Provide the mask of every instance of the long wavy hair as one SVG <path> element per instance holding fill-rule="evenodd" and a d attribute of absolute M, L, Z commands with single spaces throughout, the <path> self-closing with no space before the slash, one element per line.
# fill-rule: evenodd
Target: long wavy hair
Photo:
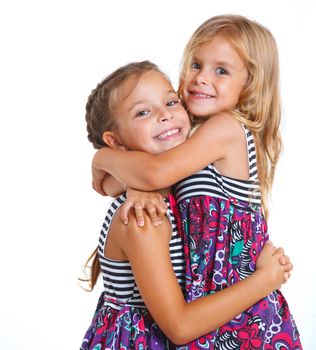
<path fill-rule="evenodd" d="M 232 114 L 252 131 L 255 141 L 257 156 L 258 178 L 259 178 L 262 197 L 262 207 L 266 217 L 268 216 L 268 199 L 274 177 L 276 167 L 282 147 L 282 142 L 279 129 L 281 114 L 279 84 L 279 73 L 278 52 L 276 42 L 270 31 L 263 26 L 242 16 L 234 15 L 222 15 L 207 19 L 193 34 L 186 46 L 183 55 L 179 86 L 180 97 L 182 96 L 183 88 L 193 58 L 197 50 L 202 44 L 211 40 L 220 33 L 236 50 L 244 61 L 248 71 L 248 81 Z"/>

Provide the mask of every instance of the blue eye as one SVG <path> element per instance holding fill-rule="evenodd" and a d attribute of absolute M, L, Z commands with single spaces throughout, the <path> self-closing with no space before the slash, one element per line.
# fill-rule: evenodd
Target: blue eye
<path fill-rule="evenodd" d="M 215 71 L 217 75 L 223 75 L 228 74 L 228 72 L 225 68 L 221 67 L 217 67 Z"/>
<path fill-rule="evenodd" d="M 199 64 L 195 62 L 194 61 L 191 65 L 191 68 L 196 69 L 200 69 L 200 64 Z"/>
<path fill-rule="evenodd" d="M 143 110 L 141 111 L 140 111 L 136 113 L 136 117 L 143 117 L 148 115 L 149 113 L 149 111 L 147 110 Z"/>
<path fill-rule="evenodd" d="M 172 101 L 167 102 L 167 106 L 170 107 L 174 106 L 180 101 L 176 100 L 172 100 Z"/>

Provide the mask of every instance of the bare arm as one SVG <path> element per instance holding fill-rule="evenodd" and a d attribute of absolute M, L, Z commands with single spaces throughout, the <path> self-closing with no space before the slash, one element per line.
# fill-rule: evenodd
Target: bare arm
<path fill-rule="evenodd" d="M 102 188 L 101 186 L 102 191 L 96 191 L 103 195 L 107 195 L 113 197 L 113 198 L 118 196 L 126 191 L 126 189 L 125 185 L 118 181 L 116 178 L 109 174 L 105 174 L 105 176 L 102 182 Z"/>
<path fill-rule="evenodd" d="M 95 155 L 93 162 L 93 167 L 99 171 L 104 171 L 112 174 L 120 181 L 130 187 L 136 188 L 141 190 L 148 191 L 167 187 L 188 176 L 198 171 L 210 163 L 223 159 L 229 154 L 232 158 L 234 153 L 239 147 L 241 140 L 244 141 L 240 123 L 230 115 L 227 114 L 214 117 L 204 122 L 198 129 L 186 142 L 174 148 L 162 153 L 155 155 L 148 154 L 143 152 L 132 151 L 124 152 L 119 150 L 103 149 L 99 150 Z"/>
<path fill-rule="evenodd" d="M 218 293 L 201 298 L 190 303 L 186 303 L 171 265 L 169 251 L 170 225 L 166 218 L 160 227 L 154 227 L 149 224 L 149 218 L 146 217 L 144 228 L 138 227 L 136 221 L 132 217 L 128 226 L 122 224 L 120 219 L 116 217 L 112 224 L 120 235 L 119 240 L 122 244 L 122 248 L 130 262 L 139 288 L 146 305 L 156 321 L 166 335 L 176 344 L 183 344 L 201 336 L 226 323 L 267 295 L 279 287 L 283 280 L 285 271 L 290 270 L 292 266 L 280 266 L 279 260 L 284 251 L 280 249 L 274 253 L 272 244 L 266 245 L 258 260 L 257 271 L 246 279 Z M 260 259 L 264 262 L 260 268 Z"/>
<path fill-rule="evenodd" d="M 145 192 L 126 187 L 110 174 L 105 174 L 105 176 L 101 187 L 95 190 L 102 195 L 107 196 L 116 197 L 126 191 L 127 199 L 121 209 L 121 218 L 124 224 L 128 224 L 128 211 L 132 208 L 136 209 L 135 210 L 137 221 L 139 226 L 142 226 L 144 221 L 144 215 L 143 211 L 146 210 L 151 219 L 153 225 L 155 226 L 160 224 L 166 212 L 167 207 L 162 195 L 158 192 Z"/>

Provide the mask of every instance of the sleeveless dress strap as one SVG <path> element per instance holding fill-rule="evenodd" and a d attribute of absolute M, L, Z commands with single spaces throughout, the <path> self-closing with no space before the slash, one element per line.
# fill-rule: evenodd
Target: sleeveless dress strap
<path fill-rule="evenodd" d="M 118 197 L 114 199 L 113 200 L 109 207 L 103 223 L 99 238 L 98 251 L 98 252 L 102 257 L 104 254 L 104 250 L 110 225 L 114 216 L 114 215 L 119 207 L 125 202 L 126 198 L 126 193 L 122 194 Z"/>
<path fill-rule="evenodd" d="M 256 151 L 254 138 L 250 130 L 243 124 L 241 124 L 243 127 L 245 134 L 248 153 L 249 176 L 249 180 L 258 180 L 257 170 L 257 166 Z"/>

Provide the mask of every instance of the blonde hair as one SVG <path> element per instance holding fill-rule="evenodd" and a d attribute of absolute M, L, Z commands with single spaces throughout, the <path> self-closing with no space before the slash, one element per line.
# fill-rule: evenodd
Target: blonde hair
<path fill-rule="evenodd" d="M 262 205 L 265 215 L 268 216 L 267 202 L 273 181 L 276 167 L 282 147 L 282 143 L 279 129 L 281 114 L 279 84 L 279 69 L 277 45 L 270 31 L 261 25 L 242 16 L 234 15 L 224 15 L 211 18 L 204 22 L 193 34 L 184 50 L 179 87 L 179 94 L 182 95 L 184 84 L 196 51 L 202 44 L 209 41 L 219 34 L 225 38 L 236 50 L 244 61 L 248 72 L 248 80 L 236 107 L 232 112 L 234 116 L 250 129 L 253 134 L 256 146 L 258 174 L 262 196 Z"/>

